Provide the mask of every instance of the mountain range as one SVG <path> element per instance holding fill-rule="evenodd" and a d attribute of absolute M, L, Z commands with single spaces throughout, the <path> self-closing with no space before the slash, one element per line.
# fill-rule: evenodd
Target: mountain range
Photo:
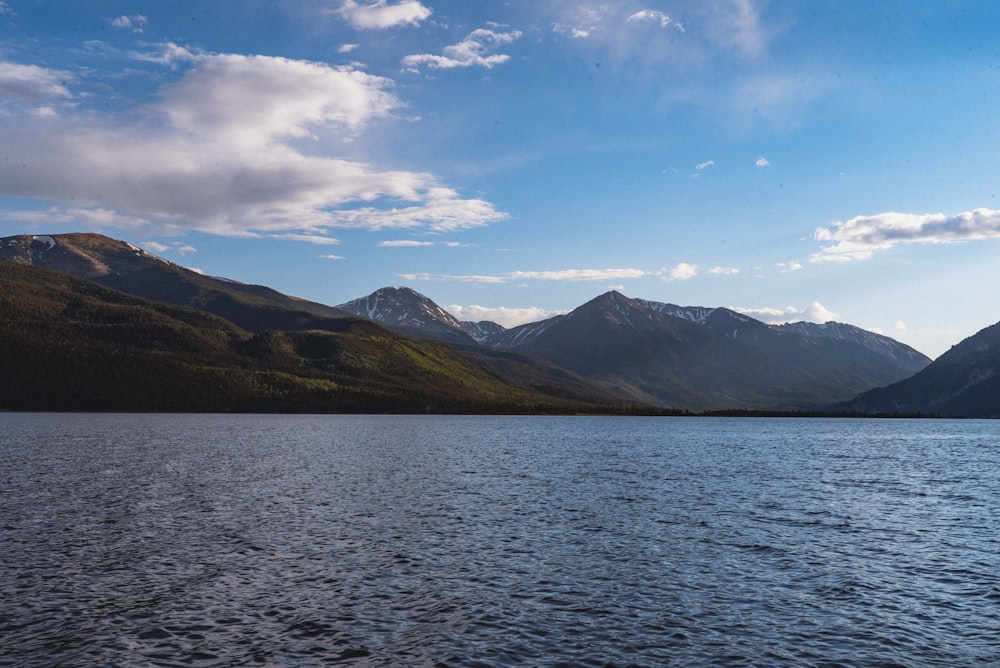
<path fill-rule="evenodd" d="M 702 411 L 737 409 L 773 411 L 815 410 L 1000 415 L 994 383 L 1000 360 L 984 337 L 972 345 L 960 344 L 933 364 L 926 356 L 890 338 L 843 323 L 769 325 L 729 309 L 684 306 L 631 298 L 612 290 L 563 315 L 509 329 L 492 322 L 461 322 L 425 296 L 405 287 L 385 288 L 335 307 L 284 295 L 272 289 L 198 274 L 125 242 L 94 234 L 7 237 L 0 240 L 0 260 L 6 264 L 51 270 L 16 277 L 6 270 L 4 280 L 19 281 L 17 289 L 5 285 L 3 295 L 59 283 L 64 309 L 46 312 L 68 332 L 73 329 L 70 304 L 96 289 L 60 283 L 65 275 L 138 300 L 131 308 L 151 310 L 164 318 L 164 303 L 184 309 L 185 318 L 214 316 L 212 340 L 227 339 L 225 355 L 212 353 L 237 368 L 266 374 L 280 371 L 267 366 L 268 355 L 245 356 L 264 346 L 286 377 L 313 378 L 326 373 L 329 381 L 353 362 L 327 355 L 324 369 L 310 354 L 315 347 L 342 350 L 343 343 L 316 344 L 323 331 L 345 337 L 363 336 L 373 380 L 391 384 L 396 377 L 395 401 L 381 401 L 382 410 L 412 410 L 417 403 L 404 400 L 409 392 L 425 395 L 465 374 L 489 377 L 492 390 L 470 397 L 463 410 L 533 411 L 671 409 Z M 405 382 L 406 374 L 372 361 L 391 359 L 401 346 L 430 347 L 452 365 L 442 377 L 422 378 L 419 389 Z M 309 410 L 364 410 L 364 400 L 351 406 L 315 391 L 306 403 Z M 461 393 L 453 386 L 423 406 L 445 413 Z M 361 392 L 369 377 L 363 365 L 351 370 L 355 391 Z M 286 393 L 275 409 L 290 410 L 295 404 L 294 392 Z M 255 400 L 244 398 L 242 403 L 210 410 L 252 408 Z M 3 310 L 32 308 L 5 298 Z M 183 350 L 174 350 L 173 364 L 184 361 Z M 978 403 L 964 397 L 985 395 Z"/>

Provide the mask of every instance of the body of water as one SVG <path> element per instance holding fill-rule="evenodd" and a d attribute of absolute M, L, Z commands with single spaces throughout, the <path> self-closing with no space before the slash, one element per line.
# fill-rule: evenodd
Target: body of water
<path fill-rule="evenodd" d="M 987 421 L 540 417 L 80 415 L 0 414 L 0 666 L 319 666 L 334 663 L 368 666 L 663 666 L 667 665 L 938 666 L 1000 665 L 1000 423 Z"/>

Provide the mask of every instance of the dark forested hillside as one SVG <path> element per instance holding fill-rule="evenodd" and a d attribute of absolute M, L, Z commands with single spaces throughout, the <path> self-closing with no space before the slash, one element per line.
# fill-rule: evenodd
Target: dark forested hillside
<path fill-rule="evenodd" d="M 559 399 L 507 381 L 441 344 L 407 340 L 369 322 L 348 319 L 330 320 L 325 330 L 248 332 L 221 318 L 199 310 L 145 300 L 51 270 L 18 263 L 0 263 L 0 410 L 237 411 L 348 412 L 545 412 L 601 409 L 583 402 Z"/>

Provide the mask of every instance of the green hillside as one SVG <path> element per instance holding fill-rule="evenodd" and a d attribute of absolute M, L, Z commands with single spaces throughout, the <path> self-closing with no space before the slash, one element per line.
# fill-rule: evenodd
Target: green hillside
<path fill-rule="evenodd" d="M 506 380 L 441 344 L 404 339 L 372 323 L 348 319 L 327 321 L 325 330 L 247 332 L 228 321 L 196 309 L 148 301 L 52 270 L 10 262 L 0 264 L 0 409 L 13 410 L 343 412 L 567 412 L 608 408 L 551 396 Z"/>

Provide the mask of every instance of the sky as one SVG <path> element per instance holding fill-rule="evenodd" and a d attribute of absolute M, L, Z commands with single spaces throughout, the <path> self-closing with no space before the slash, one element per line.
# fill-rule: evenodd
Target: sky
<path fill-rule="evenodd" d="M 1000 3 L 990 0 L 923 2 L 896 0 L 508 0 L 87 0 L 0 0 L 0 236 L 97 231 L 207 274 L 266 286 L 334 306 L 393 284 L 411 286 L 464 320 L 490 319 L 511 326 L 566 312 L 606 291 L 682 305 L 732 308 L 768 322 L 839 320 L 885 334 L 934 357 L 1000 318 Z"/>

